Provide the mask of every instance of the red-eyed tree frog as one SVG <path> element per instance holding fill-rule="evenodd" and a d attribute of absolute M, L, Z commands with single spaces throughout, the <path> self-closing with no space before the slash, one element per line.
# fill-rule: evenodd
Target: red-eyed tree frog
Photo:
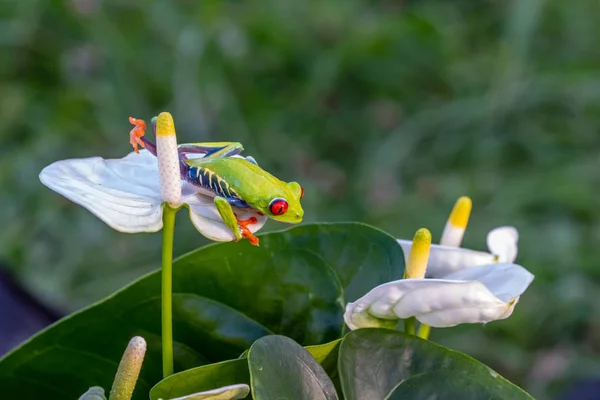
<path fill-rule="evenodd" d="M 300 201 L 304 194 L 303 188 L 296 182 L 284 182 L 262 169 L 252 157 L 245 157 L 238 156 L 243 150 L 242 144 L 235 142 L 211 142 L 207 143 L 192 143 L 179 145 L 178 150 L 181 178 L 194 186 L 199 193 L 214 197 L 214 203 L 222 219 L 238 241 L 244 237 L 248 238 L 251 244 L 258 246 L 259 241 L 247 226 L 258 222 L 253 216 L 247 220 L 238 219 L 232 207 L 243 208 L 250 208 L 277 221 L 294 224 L 301 223 L 304 214 Z M 156 157 L 156 145 L 144 136 L 146 125 L 144 121 L 130 117 L 130 122 L 135 126 L 130 133 L 130 142 L 137 153 L 139 144 Z M 188 158 L 188 154 L 204 154 L 202 158 Z M 151 120 L 155 135 L 156 135 L 156 117 Z"/>

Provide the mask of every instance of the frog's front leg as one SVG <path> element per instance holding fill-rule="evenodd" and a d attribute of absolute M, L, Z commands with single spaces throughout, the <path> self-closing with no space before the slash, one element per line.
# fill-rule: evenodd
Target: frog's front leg
<path fill-rule="evenodd" d="M 144 136 L 145 134 L 146 125 L 145 121 L 131 117 L 128 118 L 131 124 L 135 125 L 133 129 L 130 132 L 130 143 L 133 147 L 135 152 L 139 154 L 138 145 L 146 149 L 155 156 L 157 155 L 156 149 L 156 145 L 149 140 Z M 155 121 L 153 118 L 152 123 L 153 121 L 154 135 L 155 133 Z"/>
<path fill-rule="evenodd" d="M 221 217 L 227 226 L 233 233 L 237 241 L 241 240 L 244 237 L 248 238 L 251 244 L 258 247 L 259 240 L 251 231 L 248 226 L 258 222 L 257 218 L 253 217 L 246 220 L 242 220 L 238 219 L 228 201 L 222 197 L 216 196 L 214 199 L 214 203 Z"/>
<path fill-rule="evenodd" d="M 177 148 L 182 165 L 182 174 L 185 174 L 185 160 L 187 160 L 187 154 L 205 154 L 204 158 L 208 158 L 229 157 L 240 154 L 243 150 L 243 146 L 238 142 L 203 142 L 197 143 L 182 144 Z M 129 122 L 136 126 L 130 132 L 130 143 L 133 147 L 136 153 L 139 153 L 138 146 L 141 146 L 146 149 L 152 154 L 156 156 L 156 145 L 145 137 L 146 124 L 144 120 L 129 117 Z M 153 128 L 154 136 L 156 136 L 156 123 L 157 117 L 154 117 L 151 122 Z M 256 160 L 253 157 L 249 156 L 245 158 L 252 163 L 257 164 Z"/>
<path fill-rule="evenodd" d="M 210 158 L 229 157 L 240 154 L 243 150 L 241 143 L 235 142 L 203 142 L 199 143 L 191 143 L 178 146 L 178 150 L 179 156 L 183 163 L 187 158 L 185 154 L 205 154 L 204 158 Z M 156 145 L 145 137 L 146 124 L 144 120 L 129 117 L 130 123 L 136 126 L 130 132 L 130 143 L 133 147 L 136 153 L 139 153 L 138 146 L 142 146 L 156 156 Z M 155 138 L 156 136 L 156 125 L 157 117 L 153 117 L 151 123 Z"/>

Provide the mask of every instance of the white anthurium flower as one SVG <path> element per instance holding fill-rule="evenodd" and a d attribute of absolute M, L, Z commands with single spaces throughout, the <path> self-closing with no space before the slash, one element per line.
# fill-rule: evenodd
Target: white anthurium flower
<path fill-rule="evenodd" d="M 146 150 L 131 153 L 121 159 L 105 159 L 98 157 L 62 160 L 45 167 L 40 174 L 40 180 L 46 186 L 87 209 L 115 230 L 126 233 L 155 232 L 163 227 L 163 209 L 166 203 L 175 208 L 184 206 L 188 207 L 192 223 L 201 234 L 214 241 L 233 241 L 235 237 L 222 220 L 216 208 L 212 197 L 200 193 L 190 184 L 181 180 L 176 138 L 172 117 L 167 113 L 162 113 L 157 120 L 156 139 L 156 157 Z M 238 219 L 247 220 L 253 218 L 257 221 L 247 226 L 253 234 L 265 225 L 267 217 L 252 210 L 233 207 Z"/>
<path fill-rule="evenodd" d="M 498 262 L 513 263 L 517 257 L 518 249 L 518 232 L 515 227 L 506 226 L 495 228 L 488 233 L 487 240 L 488 252 L 476 251 L 459 247 L 467 226 L 472 206 L 471 200 L 467 197 L 461 197 L 457 202 L 447 222 L 439 245 L 432 244 L 428 261 L 426 276 L 436 278 L 462 269 L 480 265 L 492 264 Z M 413 241 L 398 239 L 406 257 L 410 252 Z"/>
<path fill-rule="evenodd" d="M 461 197 L 455 206 L 441 240 L 449 240 L 450 246 L 431 245 L 431 236 L 425 228 L 418 231 L 413 241 L 399 241 L 406 254 L 405 279 L 389 282 L 376 287 L 355 302 L 347 304 L 344 318 L 347 325 L 352 329 L 367 327 L 394 327 L 399 320 L 414 317 L 421 323 L 434 327 L 449 327 L 464 323 L 484 323 L 509 317 L 522 294 L 533 280 L 534 276 L 522 266 L 513 263 L 517 253 L 517 230 L 511 227 L 496 228 L 488 236 L 488 246 L 491 253 L 477 252 L 458 248 L 468 221 L 471 207 L 470 199 Z M 457 212 L 463 218 L 456 218 Z M 463 231 L 457 233 L 454 227 Z"/>
<path fill-rule="evenodd" d="M 492 264 L 498 262 L 506 262 L 510 263 L 515 261 L 518 249 L 518 231 L 513 227 L 505 226 L 493 229 L 488 233 L 487 240 L 487 245 L 490 252 L 477 251 L 453 246 L 432 244 L 426 276 L 431 277 L 437 277 L 466 268 L 482 265 Z M 397 239 L 398 242 L 404 251 L 405 255 L 409 254 L 412 246 L 412 241 Z"/>
<path fill-rule="evenodd" d="M 485 323 L 506 318 L 511 315 L 520 296 L 533 280 L 534 276 L 521 266 L 509 263 L 498 263 L 490 265 L 478 266 L 461 270 L 437 279 L 404 279 L 391 282 L 378 286 L 357 301 L 347 305 L 344 317 L 347 325 L 352 329 L 367 327 L 389 326 L 391 322 L 396 323 L 398 319 L 414 317 L 420 322 L 433 327 L 449 327 L 465 323 Z"/>
<path fill-rule="evenodd" d="M 235 384 L 219 388 L 208 391 L 206 391 L 171 399 L 169 400 L 231 400 L 244 399 L 249 395 L 250 391 L 250 387 L 245 384 Z"/>

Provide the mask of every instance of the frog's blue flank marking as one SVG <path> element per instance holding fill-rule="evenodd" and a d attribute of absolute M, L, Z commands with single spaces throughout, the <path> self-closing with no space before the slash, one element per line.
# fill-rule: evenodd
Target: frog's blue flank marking
<path fill-rule="evenodd" d="M 240 198 L 239 194 L 223 179 L 220 177 L 213 171 L 207 168 L 197 167 L 190 167 L 187 173 L 189 182 L 194 185 L 209 191 L 220 197 L 226 199 L 229 204 L 241 208 L 249 208 L 248 204 Z"/>

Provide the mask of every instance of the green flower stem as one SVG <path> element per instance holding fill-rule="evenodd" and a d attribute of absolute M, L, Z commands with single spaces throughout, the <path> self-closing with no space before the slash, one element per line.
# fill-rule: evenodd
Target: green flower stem
<path fill-rule="evenodd" d="M 415 331 L 416 319 L 413 317 L 411 317 L 404 320 L 404 332 L 411 335 L 415 335 Z"/>
<path fill-rule="evenodd" d="M 163 213 L 163 225 L 162 256 L 162 310 L 161 314 L 162 322 L 162 341 L 163 363 L 163 377 L 165 378 L 173 374 L 174 370 L 173 357 L 173 342 L 172 319 L 172 269 L 173 247 L 173 241 L 176 210 L 165 203 Z"/>
<path fill-rule="evenodd" d="M 417 336 L 424 339 L 428 340 L 429 335 L 431 330 L 430 326 L 425 324 L 421 324 L 419 328 Z"/>

